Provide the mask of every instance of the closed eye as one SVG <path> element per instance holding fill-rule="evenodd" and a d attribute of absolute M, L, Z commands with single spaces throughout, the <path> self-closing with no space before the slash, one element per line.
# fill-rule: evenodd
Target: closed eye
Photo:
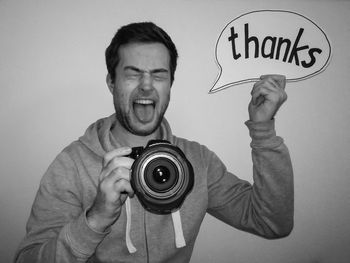
<path fill-rule="evenodd" d="M 157 73 L 153 73 L 152 75 L 153 79 L 157 80 L 158 81 L 163 81 L 168 79 L 169 78 L 169 74 L 166 72 L 159 72 Z"/>
<path fill-rule="evenodd" d="M 140 79 L 142 78 L 144 74 L 150 74 L 151 78 L 157 81 L 165 81 L 169 79 L 169 72 L 167 69 L 163 69 L 163 68 L 151 70 L 150 72 L 131 66 L 128 66 L 124 68 L 124 73 L 127 79 L 136 80 L 136 79 Z"/>
<path fill-rule="evenodd" d="M 126 68 L 124 71 L 125 77 L 128 79 L 138 79 L 142 77 L 143 73 L 142 71 L 137 69 L 131 68 Z"/>

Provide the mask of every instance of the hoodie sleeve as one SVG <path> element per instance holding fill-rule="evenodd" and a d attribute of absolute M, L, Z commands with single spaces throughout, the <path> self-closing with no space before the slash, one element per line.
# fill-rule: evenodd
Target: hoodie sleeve
<path fill-rule="evenodd" d="M 223 221 L 239 229 L 267 238 L 277 238 L 285 236 L 289 234 L 293 228 L 294 198 L 293 174 L 291 161 L 288 150 L 284 143 L 282 138 L 276 136 L 274 125 L 274 120 L 262 123 L 254 123 L 248 120 L 246 124 L 250 131 L 253 167 L 253 185 L 246 181 L 240 179 L 226 170 L 226 168 L 216 155 L 212 154 L 208 169 L 208 183 L 209 199 L 208 212 Z"/>
<path fill-rule="evenodd" d="M 79 195 L 82 191 L 77 172 L 74 163 L 69 156 L 67 152 L 63 151 L 54 161 L 49 167 L 42 180 L 32 207 L 31 213 L 27 225 L 27 233 L 18 250 L 15 256 L 15 262 L 34 262 L 38 263 L 63 262 L 86 262 L 90 256 L 94 253 L 97 246 L 104 238 L 109 233 L 100 233 L 96 232 L 89 227 L 86 220 L 85 211 L 82 207 L 81 198 Z"/>

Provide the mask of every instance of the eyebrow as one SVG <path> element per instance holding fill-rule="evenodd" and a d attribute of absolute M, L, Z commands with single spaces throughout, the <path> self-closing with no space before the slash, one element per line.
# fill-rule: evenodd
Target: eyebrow
<path fill-rule="evenodd" d="M 150 74 L 159 73 L 168 73 L 169 71 L 167 69 L 163 68 L 154 69 L 149 71 L 143 70 L 133 66 L 126 66 L 125 68 L 124 66 L 124 71 L 129 70 L 130 70 L 140 73 L 144 73 L 149 72 Z"/>

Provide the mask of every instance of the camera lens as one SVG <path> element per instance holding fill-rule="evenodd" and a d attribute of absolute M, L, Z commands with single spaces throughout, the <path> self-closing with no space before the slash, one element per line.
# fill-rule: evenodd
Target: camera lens
<path fill-rule="evenodd" d="M 173 188 L 176 184 L 178 180 L 178 170 L 176 166 L 169 158 L 165 157 L 159 157 L 151 160 L 145 168 L 145 183 L 150 189 L 156 193 L 164 193 L 168 191 Z"/>
<path fill-rule="evenodd" d="M 166 183 L 169 179 L 170 177 L 170 173 L 168 168 L 164 166 L 159 166 L 155 168 L 153 172 L 153 177 L 156 182 L 162 184 L 162 183 Z"/>
<path fill-rule="evenodd" d="M 150 212 L 158 214 L 168 214 L 176 210 L 181 206 L 189 192 L 191 191 L 194 185 L 194 174 L 192 165 L 186 158 L 181 149 L 167 141 L 157 140 L 159 141 L 150 141 L 144 149 L 141 146 L 139 154 L 129 156 L 135 159 L 132 167 L 131 178 L 130 182 L 141 204 Z"/>

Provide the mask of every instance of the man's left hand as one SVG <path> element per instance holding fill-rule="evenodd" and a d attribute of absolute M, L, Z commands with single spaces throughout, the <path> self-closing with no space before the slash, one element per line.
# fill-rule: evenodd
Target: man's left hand
<path fill-rule="evenodd" d="M 262 75 L 259 81 L 254 84 L 251 94 L 252 98 L 249 104 L 249 116 L 251 121 L 257 122 L 261 122 L 268 121 L 274 118 L 276 113 L 282 104 L 286 101 L 287 97 L 285 90 L 286 80 L 285 76 L 281 75 Z"/>

